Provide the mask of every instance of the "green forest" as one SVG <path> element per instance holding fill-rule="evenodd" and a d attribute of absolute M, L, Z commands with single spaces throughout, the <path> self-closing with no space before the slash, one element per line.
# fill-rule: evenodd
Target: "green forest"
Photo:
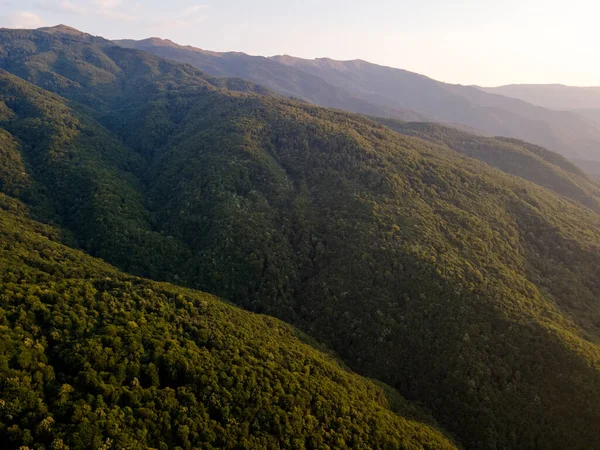
<path fill-rule="evenodd" d="M 287 99 L 246 81 L 210 78 L 198 70 L 87 35 L 1 29 L 0 38 L 0 322 L 3 329 L 0 351 L 0 445 L 7 448 L 339 448 L 596 449 L 600 444 L 600 188 L 560 155 L 517 140 L 484 137 L 439 125 L 363 117 Z"/>
<path fill-rule="evenodd" d="M 145 448 L 400 448 L 421 449 L 456 448 L 427 415 L 390 391 L 349 372 L 334 356 L 313 346 L 309 337 L 277 320 L 243 311 L 208 294 L 128 276 L 102 262 L 58 243 L 56 230 L 22 217 L 27 208 L 1 195 L 0 209 L 0 326 L 2 330 L 0 361 L 0 440 L 3 448 Z"/>

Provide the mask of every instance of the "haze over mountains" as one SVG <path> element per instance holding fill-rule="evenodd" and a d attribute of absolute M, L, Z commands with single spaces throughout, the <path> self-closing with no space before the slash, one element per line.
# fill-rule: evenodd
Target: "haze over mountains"
<path fill-rule="evenodd" d="M 514 98 L 523 100 L 532 104 L 552 109 L 561 110 L 600 110 L 600 87 L 576 87 L 557 84 L 551 85 L 524 85 L 509 85 L 491 88 L 480 88 L 487 92 L 494 93 Z"/>
<path fill-rule="evenodd" d="M 578 87 L 555 84 L 553 85 L 510 85 L 491 88 L 479 88 L 488 92 L 522 100 L 538 106 L 575 113 L 600 126 L 600 87 Z M 586 172 L 600 180 L 600 164 L 596 159 L 583 156 L 578 156 L 573 159 L 580 167 L 584 168 Z"/>
<path fill-rule="evenodd" d="M 289 56 L 278 56 L 267 58 L 237 53 L 217 53 L 178 45 L 170 41 L 154 38 L 140 41 L 116 41 L 120 45 L 145 50 L 163 57 L 190 64 L 214 76 L 232 76 L 244 78 L 268 87 L 283 95 L 304 99 L 319 105 L 344 109 L 357 113 L 405 120 L 432 121 L 458 125 L 492 136 L 503 136 L 519 138 L 553 150 L 571 159 L 600 161 L 600 124 L 573 112 L 551 110 L 505 96 L 491 94 L 475 87 L 448 84 L 436 81 L 425 76 L 398 69 L 380 66 L 363 61 L 336 61 L 329 59 L 306 60 Z"/>
<path fill-rule="evenodd" d="M 321 107 L 274 93 L 286 80 L 271 78 L 274 71 L 292 71 L 305 90 L 304 80 L 337 86 L 340 98 L 377 103 L 403 85 L 409 102 L 443 110 L 509 117 L 503 105 L 576 119 L 518 101 L 362 62 L 252 59 L 252 72 L 264 69 L 274 84 L 264 87 L 249 79 L 217 78 L 194 67 L 62 27 L 39 30 L 0 30 L 0 328 L 0 447 L 5 448 L 114 448 L 481 449 L 595 449 L 600 441 L 600 187 L 564 157 L 537 145 L 510 138 L 493 138 L 434 123 L 407 123 L 390 116 L 370 117 Z M 542 119 L 521 122 L 524 129 Z"/>
<path fill-rule="evenodd" d="M 368 101 L 354 94 L 329 83 L 322 78 L 281 64 L 269 58 L 253 56 L 238 52 L 220 53 L 207 51 L 191 47 L 180 46 L 170 41 L 157 38 L 151 38 L 140 41 L 126 40 L 116 41 L 119 45 L 146 51 L 162 57 L 193 65 L 208 74 L 221 77 L 238 77 L 253 81 L 288 97 L 293 97 L 309 101 L 319 105 L 377 116 L 393 117 L 403 120 L 425 120 L 424 116 L 401 106 L 389 107 Z"/>

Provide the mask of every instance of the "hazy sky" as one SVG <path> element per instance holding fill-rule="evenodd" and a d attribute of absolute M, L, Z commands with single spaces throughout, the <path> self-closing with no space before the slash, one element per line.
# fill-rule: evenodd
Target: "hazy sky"
<path fill-rule="evenodd" d="M 141 38 L 159 36 L 180 43 L 217 51 L 233 50 L 262 55 L 287 54 L 309 58 L 328 56 L 335 59 L 360 59 L 413 71 L 447 82 L 492 86 L 511 83 L 559 83 L 575 85 L 600 85 L 600 4 L 595 0 L 410 0 L 302 0 L 294 2 L 277 0 L 206 0 L 199 2 L 191 0 L 148 0 L 144 1 L 104 0 L 0 0 L 0 26 L 32 28 L 63 23 L 93 34 L 111 38 Z"/>

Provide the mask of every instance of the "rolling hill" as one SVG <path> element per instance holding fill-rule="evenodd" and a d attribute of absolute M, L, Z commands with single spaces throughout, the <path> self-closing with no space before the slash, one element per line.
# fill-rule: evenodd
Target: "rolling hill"
<path fill-rule="evenodd" d="M 60 32 L 0 30 L 0 127 L 4 144 L 1 191 L 25 203 L 28 217 L 56 226 L 57 240 L 101 258 L 128 272 L 209 292 L 247 308 L 283 319 L 334 350 L 352 370 L 392 386 L 387 395 L 420 403 L 465 449 L 597 448 L 600 442 L 600 216 L 594 211 L 595 187 L 564 159 L 539 147 L 508 140 L 469 142 L 471 137 L 413 125 L 403 135 L 367 118 L 283 98 L 249 82 L 213 78 L 196 69 L 100 39 Z M 196 318 L 197 293 L 144 280 L 142 290 L 130 292 L 119 280 L 138 280 L 119 273 L 99 285 L 111 309 L 97 301 L 88 314 L 96 320 L 117 320 L 130 331 L 141 323 L 137 316 L 152 309 L 178 343 L 190 351 L 207 339 L 205 328 L 219 329 L 220 321 L 194 330 L 172 304 L 152 299 L 159 286 L 192 299 L 179 305 Z M 295 429 L 291 419 L 284 424 L 268 415 L 278 410 L 269 403 L 260 430 L 242 424 L 253 423 L 241 411 L 231 426 L 258 446 L 281 429 Z M 95 342 L 83 347 L 75 347 L 68 361 L 85 370 L 80 382 L 101 390 L 105 368 L 92 366 L 85 353 L 104 355 Z M 136 430 L 128 409 L 138 408 L 145 429 L 170 424 L 130 394 L 115 403 L 114 412 Z M 267 319 L 227 307 L 238 319 L 222 333 L 225 348 L 236 356 L 238 323 L 259 323 L 244 339 L 248 345 Z M 204 366 L 192 355 L 167 361 L 160 374 L 185 385 Z M 364 447 L 400 448 L 378 439 L 400 419 L 384 411 L 369 423 Z M 425 425 L 414 424 L 414 433 L 399 425 L 398 443 L 406 434 L 417 437 L 404 445 L 452 445 Z M 212 439 L 205 414 L 191 424 L 178 422 L 177 438 Z M 75 319 L 88 310 L 78 307 L 60 326 L 113 336 L 111 327 L 86 327 Z M 26 252 L 19 264 L 44 267 L 52 256 L 37 248 L 32 256 Z M 143 381 L 132 366 L 117 372 L 131 393 Z M 520 162 L 501 166 L 486 145 L 527 164 L 528 170 L 516 177 Z M 11 314 L 7 327 L 45 318 L 44 313 L 28 315 L 23 308 Z M 108 347 L 146 354 L 117 330 L 122 346 L 101 334 Z M 341 408 L 333 420 L 342 434 L 348 432 L 347 409 Z M 88 297 L 84 288 L 68 294 L 67 308 Z M 265 363 L 271 369 L 255 369 L 272 381 L 283 368 Z M 85 440 L 105 436 L 105 428 L 87 429 Z M 13 244 L 3 246 L 7 259 L 23 253 Z M 232 412 L 215 412 L 218 432 Z M 155 446 L 163 432 L 160 427 L 146 435 Z M 127 391 L 106 389 L 85 397 L 89 405 L 100 394 Z M 256 340 L 256 347 L 279 345 L 274 333 L 271 341 Z M 299 397 L 281 405 L 285 411 L 303 402 Z M 374 411 L 387 405 L 375 400 L 363 405 Z M 303 441 L 296 447 L 316 448 L 321 441 Z M 367 432 L 363 422 L 357 421 L 354 436 Z M 228 432 L 208 441 L 222 446 Z M 24 278 L 34 285 L 45 281 L 38 275 Z M 82 405 L 72 417 L 84 417 L 89 408 Z M 265 383 L 265 392 L 279 391 L 278 384 Z M 3 296 L 3 311 L 15 297 L 11 294 Z M 23 403 L 30 394 L 20 391 L 15 395 Z M 217 379 L 227 368 L 215 363 Z M 313 401 L 317 409 L 334 400 Z M 53 295 L 41 296 L 48 302 L 60 302 Z M 329 399 L 341 392 L 332 384 Z"/>

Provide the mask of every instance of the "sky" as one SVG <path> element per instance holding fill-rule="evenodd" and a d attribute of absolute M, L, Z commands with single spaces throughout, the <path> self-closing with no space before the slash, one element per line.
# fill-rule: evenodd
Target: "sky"
<path fill-rule="evenodd" d="M 111 39 L 124 38 L 141 39 L 155 36 L 213 51 L 239 51 L 255 55 L 287 54 L 304 58 L 327 57 L 343 60 L 358 59 L 417 72 L 441 81 L 469 85 L 493 86 L 516 83 L 557 83 L 579 86 L 600 86 L 600 62 L 598 47 L 600 40 L 600 3 L 595 0 L 410 0 L 303 0 L 295 2 L 276 0 L 145 0 L 0 0 L 0 27 L 27 28 L 65 24 L 89 33 Z"/>

